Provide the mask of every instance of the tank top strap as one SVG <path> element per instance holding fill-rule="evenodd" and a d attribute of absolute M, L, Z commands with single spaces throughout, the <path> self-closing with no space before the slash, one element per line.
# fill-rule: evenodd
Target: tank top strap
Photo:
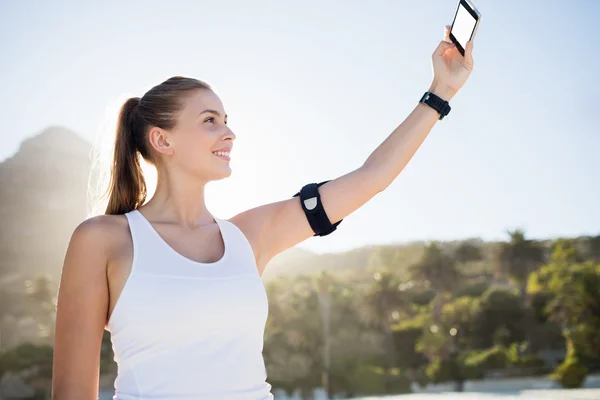
<path fill-rule="evenodd" d="M 133 260 L 131 273 L 133 274 L 137 268 L 139 258 L 144 258 L 147 252 L 144 249 L 156 247 L 157 243 L 153 241 L 153 240 L 146 224 L 147 222 L 138 210 L 133 210 L 124 214 L 126 215 L 128 221 L 133 247 Z"/>

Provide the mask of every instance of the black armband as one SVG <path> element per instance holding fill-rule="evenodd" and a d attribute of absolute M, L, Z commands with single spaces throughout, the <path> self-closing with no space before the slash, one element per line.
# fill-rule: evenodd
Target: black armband
<path fill-rule="evenodd" d="M 292 197 L 300 196 L 302 208 L 312 229 L 316 234 L 312 236 L 325 236 L 336 230 L 338 225 L 343 221 L 343 219 L 333 224 L 330 221 L 323 207 L 318 189 L 322 185 L 330 181 L 329 180 L 319 183 L 310 183 L 306 185 L 297 193 Z"/>

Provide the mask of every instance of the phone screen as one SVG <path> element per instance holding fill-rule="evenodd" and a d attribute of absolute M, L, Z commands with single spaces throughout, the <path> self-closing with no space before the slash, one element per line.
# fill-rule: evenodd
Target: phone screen
<path fill-rule="evenodd" d="M 473 32 L 477 21 L 475 17 L 465 8 L 462 2 L 460 2 L 458 8 L 451 32 L 462 47 L 464 49 L 466 46 L 467 41 L 469 41 Z"/>

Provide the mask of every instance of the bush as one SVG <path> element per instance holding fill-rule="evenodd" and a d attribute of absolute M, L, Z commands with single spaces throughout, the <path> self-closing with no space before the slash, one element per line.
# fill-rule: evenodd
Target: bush
<path fill-rule="evenodd" d="M 360 366 L 354 375 L 352 382 L 352 388 L 353 392 L 362 395 L 371 395 L 411 393 L 411 384 L 410 380 L 405 373 L 397 369 L 391 370 L 388 374 L 384 368 L 373 366 Z"/>
<path fill-rule="evenodd" d="M 465 360 L 465 364 L 475 367 L 480 370 L 488 370 L 503 369 L 509 366 L 509 362 L 510 362 L 507 350 L 503 347 L 497 346 L 488 350 L 478 353 L 473 354 Z"/>
<path fill-rule="evenodd" d="M 457 298 L 465 296 L 470 297 L 480 297 L 490 287 L 489 282 L 482 280 L 484 281 L 474 282 L 468 283 L 463 286 L 461 286 L 455 294 L 456 299 Z"/>
<path fill-rule="evenodd" d="M 465 380 L 480 380 L 484 378 L 484 371 L 480 368 L 478 366 L 470 364 L 463 364 L 462 373 L 464 374 L 462 375 Z"/>
<path fill-rule="evenodd" d="M 584 365 L 581 362 L 576 356 L 570 356 L 561 364 L 557 368 L 554 373 L 554 379 L 558 382 L 565 388 L 577 388 L 582 387 L 588 373 L 588 368 Z"/>
<path fill-rule="evenodd" d="M 422 367 L 415 370 L 415 374 L 414 378 L 415 382 L 420 386 L 418 387 L 425 388 L 429 383 L 429 379 L 426 372 L 425 367 Z"/>
<path fill-rule="evenodd" d="M 426 368 L 426 373 L 429 379 L 432 383 L 436 384 L 444 382 L 451 380 L 452 370 L 451 372 L 452 365 L 448 360 L 438 359 L 434 359 Z"/>
<path fill-rule="evenodd" d="M 412 392 L 410 378 L 406 374 L 406 373 L 397 369 L 392 369 L 388 375 L 388 386 L 386 391 L 389 393 L 399 394 L 410 393 Z"/>
<path fill-rule="evenodd" d="M 418 341 L 423 333 L 423 326 L 424 322 L 422 317 L 418 317 L 403 322 L 392 327 L 393 340 L 398 362 L 397 366 L 403 369 L 414 368 L 418 368 L 427 364 L 427 359 L 424 354 L 421 353 L 416 350 Z"/>
<path fill-rule="evenodd" d="M 363 394 L 367 395 L 376 394 L 385 394 L 385 382 L 383 378 L 383 374 L 381 372 L 381 368 L 369 365 L 359 365 L 352 371 L 352 379 L 349 379 L 347 383 L 351 391 L 356 394 Z"/>
<path fill-rule="evenodd" d="M 49 393 L 45 390 L 40 388 L 41 389 L 36 389 L 34 394 L 33 397 L 28 398 L 27 400 L 46 400 L 50 398 L 50 397 Z"/>
<path fill-rule="evenodd" d="M 447 359 L 437 359 L 432 361 L 427 367 L 426 372 L 432 383 L 441 383 L 451 381 L 456 381 L 475 380 L 483 378 L 483 370 L 475 365 L 466 363 L 463 359 L 459 358 L 457 360 Z"/>
<path fill-rule="evenodd" d="M 545 366 L 545 363 L 543 359 L 537 355 L 533 354 L 525 355 L 520 357 L 512 362 L 515 367 L 534 368 L 540 368 Z"/>
<path fill-rule="evenodd" d="M 39 367 L 39 377 L 51 378 L 52 374 L 53 352 L 53 347 L 49 345 L 42 345 L 38 346 L 30 343 L 25 343 L 12 348 L 0 355 L 0 376 L 6 371 L 13 371 L 17 372 L 35 366 Z"/>

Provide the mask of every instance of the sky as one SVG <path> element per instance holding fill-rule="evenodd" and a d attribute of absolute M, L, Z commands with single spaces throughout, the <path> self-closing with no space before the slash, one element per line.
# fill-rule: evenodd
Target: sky
<path fill-rule="evenodd" d="M 443 36 L 444 26 L 452 22 L 457 0 L 239 1 L 12 1 L 0 0 L 0 119 L 2 123 L 0 161 L 14 154 L 23 140 L 57 124 L 73 130 L 91 143 L 106 135 L 109 119 L 116 117 L 116 108 L 127 96 L 141 96 L 146 90 L 173 75 L 191 76 L 210 82 L 224 103 L 230 126 L 237 135 L 231 157 L 232 176 L 206 186 L 207 205 L 215 217 L 227 218 L 252 207 L 289 198 L 307 183 L 334 179 L 359 167 L 376 147 L 409 115 L 432 80 L 431 54 Z M 297 246 L 317 252 L 335 252 L 372 244 L 386 244 L 419 240 L 451 240 L 477 237 L 487 240 L 507 239 L 507 230 L 521 228 L 532 238 L 600 234 L 600 132 L 596 119 L 600 94 L 598 38 L 600 34 L 600 0 L 473 0 L 483 17 L 474 42 L 475 68 L 462 90 L 453 98 L 451 115 L 436 123 L 428 138 L 396 181 L 347 218 L 332 235 L 311 238 Z"/>

